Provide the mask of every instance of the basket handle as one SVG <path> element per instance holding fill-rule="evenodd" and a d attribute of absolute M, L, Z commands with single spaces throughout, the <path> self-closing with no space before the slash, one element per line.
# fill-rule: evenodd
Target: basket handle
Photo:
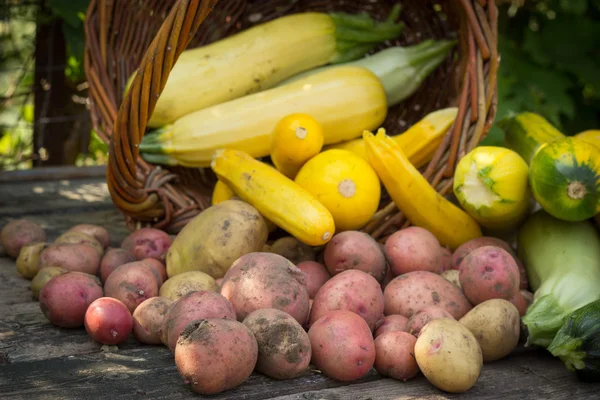
<path fill-rule="evenodd" d="M 166 84 L 168 76 L 181 53 L 185 50 L 199 27 L 215 6 L 218 0 L 178 0 L 171 9 L 156 36 L 146 51 L 131 85 L 118 110 L 109 145 L 107 176 L 107 184 L 113 203 L 127 215 L 158 219 L 166 212 L 160 202 L 160 196 L 154 191 L 146 189 L 142 184 L 147 179 L 140 179 L 139 173 L 146 175 L 150 174 L 152 168 L 139 157 L 139 144 L 145 132 L 147 124 L 159 97 Z"/>

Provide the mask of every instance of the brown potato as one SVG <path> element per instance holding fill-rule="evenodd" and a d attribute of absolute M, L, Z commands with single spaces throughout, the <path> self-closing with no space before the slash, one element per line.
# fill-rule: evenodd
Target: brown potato
<path fill-rule="evenodd" d="M 35 242 L 47 242 L 47 237 L 45 231 L 39 224 L 27 219 L 19 219 L 8 222 L 2 229 L 0 233 L 0 241 L 6 252 L 11 258 L 16 259 L 19 255 L 22 246 Z"/>
<path fill-rule="evenodd" d="M 275 379 L 291 379 L 297 377 L 308 369 L 311 357 L 311 345 L 308 335 L 301 325 L 289 314 L 277 309 L 268 308 L 254 311 L 247 316 L 243 322 L 252 332 L 257 340 L 259 353 L 255 370 Z"/>
<path fill-rule="evenodd" d="M 216 282 L 212 277 L 205 273 L 200 271 L 189 271 L 174 276 L 166 280 L 164 284 L 160 287 L 159 295 L 174 300 L 176 300 L 192 292 L 203 290 L 217 292 L 218 288 Z"/>
<path fill-rule="evenodd" d="M 302 262 L 315 260 L 315 250 L 311 247 L 301 242 L 294 237 L 288 236 L 275 240 L 270 247 L 269 252 L 281 255 L 296 265 Z"/>
<path fill-rule="evenodd" d="M 44 248 L 40 255 L 38 263 L 38 269 L 51 266 L 58 266 L 68 270 L 86 273 L 92 275 L 96 275 L 98 271 L 101 260 L 100 255 L 96 249 L 88 244 L 84 243 L 73 244 L 63 243 L 61 244 L 52 244 Z"/>
<path fill-rule="evenodd" d="M 94 237 L 106 250 L 110 245 L 110 235 L 107 229 L 101 226 L 90 224 L 80 224 L 70 228 L 69 231 L 81 232 L 88 235 Z"/>
<path fill-rule="evenodd" d="M 172 304 L 173 300 L 163 297 L 152 297 L 142 302 L 135 310 L 133 314 L 133 332 L 136 339 L 140 342 L 146 344 L 162 344 L 161 336 L 164 319 Z"/>
<path fill-rule="evenodd" d="M 33 299 L 38 300 L 40 291 L 43 287 L 49 280 L 55 276 L 63 274 L 70 271 L 60 267 L 46 267 L 39 270 L 31 282 L 31 287 L 32 295 Z"/>
<path fill-rule="evenodd" d="M 462 289 L 459 277 L 459 271 L 457 270 L 452 269 L 444 271 L 441 275 L 450 282 L 457 286 L 457 287 Z"/>
<path fill-rule="evenodd" d="M 67 231 L 58 237 L 54 242 L 56 244 L 87 244 L 91 246 L 97 250 L 101 258 L 104 253 L 104 248 L 102 244 L 94 237 L 81 232 L 73 231 Z"/>
<path fill-rule="evenodd" d="M 16 263 L 17 272 L 23 277 L 27 279 L 33 279 L 38 272 L 38 265 L 41 252 L 49 245 L 44 242 L 33 242 L 22 246 Z"/>

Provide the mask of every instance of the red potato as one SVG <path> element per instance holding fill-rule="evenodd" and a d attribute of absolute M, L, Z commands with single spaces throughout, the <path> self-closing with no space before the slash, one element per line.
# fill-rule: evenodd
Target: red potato
<path fill-rule="evenodd" d="M 219 292 L 220 290 L 222 285 L 223 279 L 224 278 L 219 278 L 214 281 L 216 282 L 218 289 Z"/>
<path fill-rule="evenodd" d="M 2 229 L 0 233 L 0 241 L 6 252 L 11 258 L 16 259 L 19 255 L 22 246 L 35 242 L 47 242 L 47 237 L 45 231 L 39 224 L 27 219 L 19 219 L 8 222 Z"/>
<path fill-rule="evenodd" d="M 456 319 L 460 318 L 473 308 L 461 290 L 449 281 L 437 274 L 426 271 L 414 271 L 397 277 L 389 283 L 384 292 L 385 304 L 384 315 L 399 314 L 409 318 L 418 311 L 428 306 L 434 305 L 442 308 L 449 312 Z"/>
<path fill-rule="evenodd" d="M 396 331 L 391 331 L 378 336 L 375 341 L 376 356 L 374 366 L 375 370 L 382 376 L 404 381 L 414 378 L 419 372 L 419 368 L 414 355 L 414 349 L 416 342 L 416 337 L 406 332 Z"/>
<path fill-rule="evenodd" d="M 385 277 L 382 283 L 381 282 L 381 287 L 382 291 L 386 289 L 384 288 L 398 275 L 394 274 L 394 273 L 390 267 L 388 267 L 387 270 Z"/>
<path fill-rule="evenodd" d="M 73 244 L 64 243 L 62 244 L 53 244 L 46 247 L 40 254 L 38 264 L 38 270 L 46 267 L 55 266 L 61 267 L 70 271 L 82 272 L 95 276 L 98 272 L 101 260 L 101 256 L 95 248 L 87 244 L 83 243 Z"/>
<path fill-rule="evenodd" d="M 88 235 L 94 237 L 106 250 L 110 245 L 110 235 L 107 229 L 101 226 L 90 224 L 80 224 L 70 228 L 69 231 L 81 232 Z"/>
<path fill-rule="evenodd" d="M 243 322 L 253 333 L 258 343 L 258 359 L 255 370 L 272 378 L 281 380 L 295 378 L 307 370 L 311 359 L 311 344 L 308 335 L 302 326 L 290 315 L 280 310 L 270 308 L 257 310 L 248 315 Z"/>
<path fill-rule="evenodd" d="M 406 328 L 407 332 L 415 336 L 415 337 L 419 337 L 420 332 L 423 327 L 429 322 L 435 319 L 444 318 L 453 319 L 454 321 L 455 318 L 445 310 L 439 307 L 435 306 L 428 306 L 416 312 L 407 322 Z"/>
<path fill-rule="evenodd" d="M 421 227 L 413 226 L 408 228 L 400 230 L 394 233 L 386 240 L 384 248 L 386 257 L 394 274 L 399 275 L 415 271 L 427 271 L 439 274 L 442 269 L 443 257 L 442 248 L 438 240 L 432 233 Z"/>
<path fill-rule="evenodd" d="M 345 231 L 335 235 L 326 245 L 324 251 L 324 263 L 332 276 L 348 270 L 360 270 L 372 276 L 380 283 L 383 281 L 387 270 L 387 262 L 380 245 L 369 235 L 363 232 L 357 231 Z"/>
<path fill-rule="evenodd" d="M 352 312 L 344 310 L 330 311 L 321 317 L 310 327 L 308 334 L 311 343 L 312 353 L 311 363 L 327 377 L 340 381 L 350 382 L 364 377 L 374 365 L 376 354 L 374 340 L 370 329 L 364 319 Z"/>
<path fill-rule="evenodd" d="M 309 298 L 304 273 L 284 257 L 274 253 L 255 252 L 242 256 L 235 261 L 224 277 L 220 293 L 230 301 L 236 311 L 238 321 L 243 321 L 246 316 L 257 309 L 266 308 L 273 308 L 282 310 L 290 314 L 302 325 L 306 322 L 309 310 Z"/>
<path fill-rule="evenodd" d="M 163 261 L 168 250 L 172 243 L 171 237 L 165 232 L 161 230 L 152 228 L 143 228 L 133 232 L 124 239 L 121 244 L 121 248 L 129 251 L 135 255 L 138 260 L 142 260 L 146 258 L 152 258 Z"/>
<path fill-rule="evenodd" d="M 519 312 L 519 314 L 522 318 L 526 313 L 529 305 L 528 304 L 527 300 L 520 291 L 517 291 L 514 296 L 510 299 L 509 300 L 517 309 Z"/>
<path fill-rule="evenodd" d="M 442 265 L 440 273 L 442 273 L 449 270 L 452 270 L 452 258 L 453 254 L 451 250 L 447 248 L 443 247 L 441 247 L 442 253 L 441 265 Z"/>
<path fill-rule="evenodd" d="M 99 270 L 100 280 L 104 283 L 110 274 L 117 268 L 122 265 L 130 263 L 136 261 L 136 257 L 130 252 L 126 250 L 119 248 L 109 248 L 105 253 L 101 261 Z"/>
<path fill-rule="evenodd" d="M 177 342 L 175 350 L 175 362 L 179 373 L 184 377 L 186 384 L 189 384 L 193 392 L 204 395 L 216 394 L 236 387 L 243 383 L 252 374 L 258 359 L 258 344 L 250 329 L 238 321 L 226 319 L 203 319 L 191 323 L 185 328 Z"/>
<path fill-rule="evenodd" d="M 519 271 L 516 263 L 514 259 L 507 251 L 495 246 L 484 246 L 476 249 L 469 253 L 463 260 L 460 265 L 459 274 L 460 283 L 463 291 L 468 300 L 474 305 L 479 304 L 487 300 L 498 298 L 508 300 L 512 299 L 519 291 Z"/>
<path fill-rule="evenodd" d="M 324 265 L 313 261 L 305 261 L 297 264 L 297 268 L 304 272 L 308 291 L 310 299 L 313 299 L 318 291 L 331 277 L 331 275 Z"/>
<path fill-rule="evenodd" d="M 136 307 L 144 301 L 149 298 L 158 296 L 159 286 L 158 282 L 153 270 L 146 265 L 140 262 L 132 262 L 121 266 L 114 270 L 108 277 L 104 287 L 106 296 L 116 298 L 125 304 L 131 313 L 135 312 Z"/>
<path fill-rule="evenodd" d="M 381 320 L 377 322 L 374 337 L 376 338 L 384 333 L 389 332 L 406 332 L 408 319 L 401 315 L 388 315 Z"/>
<path fill-rule="evenodd" d="M 533 293 L 527 290 L 520 290 L 520 292 L 524 299 L 526 303 L 527 307 L 528 307 L 533 303 L 534 297 Z"/>
<path fill-rule="evenodd" d="M 160 282 L 159 287 L 168 279 L 165 265 L 160 261 L 153 258 L 146 258 L 141 260 L 141 262 L 145 264 L 154 270 L 156 275 L 160 277 Z"/>
<path fill-rule="evenodd" d="M 116 345 L 126 341 L 133 328 L 133 321 L 132 316 L 127 307 L 119 300 L 109 297 L 101 297 L 91 303 L 86 312 L 84 321 L 86 330 L 89 336 L 96 342 L 106 345 Z"/>
<path fill-rule="evenodd" d="M 202 290 L 200 291 L 192 292 L 176 300 L 169 308 L 163 320 L 161 331 L 161 340 L 174 352 L 179 337 L 187 325 L 194 320 L 217 318 L 236 320 L 236 315 L 235 310 L 229 301 L 221 295 L 215 292 Z"/>
<path fill-rule="evenodd" d="M 162 344 L 161 336 L 164 319 L 174 300 L 164 297 L 152 297 L 141 303 L 135 310 L 133 314 L 133 332 L 136 339 L 140 342 L 146 344 Z"/>
<path fill-rule="evenodd" d="M 317 320 L 330 311 L 339 310 L 347 310 L 355 313 L 365 320 L 372 332 L 378 320 L 383 319 L 384 303 L 384 297 L 379 284 L 371 275 L 359 270 L 348 270 L 332 277 L 329 281 L 324 284 L 315 297 L 309 318 L 309 327 Z"/>
<path fill-rule="evenodd" d="M 84 273 L 71 271 L 51 278 L 43 287 L 40 292 L 39 299 L 40 307 L 44 315 L 53 325 L 66 328 L 78 328 L 84 326 L 84 322 L 85 314 L 90 304 L 97 299 L 103 296 L 102 288 L 97 277 Z"/>

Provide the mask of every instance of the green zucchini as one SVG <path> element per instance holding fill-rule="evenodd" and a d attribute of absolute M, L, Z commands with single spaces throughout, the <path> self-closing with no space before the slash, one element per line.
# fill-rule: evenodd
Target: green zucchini
<path fill-rule="evenodd" d="M 600 300 L 598 300 L 578 309 L 571 314 L 557 333 L 553 341 L 547 349 L 556 357 L 559 357 L 569 371 L 575 371 L 577 376 L 581 381 L 590 382 L 600 382 Z"/>

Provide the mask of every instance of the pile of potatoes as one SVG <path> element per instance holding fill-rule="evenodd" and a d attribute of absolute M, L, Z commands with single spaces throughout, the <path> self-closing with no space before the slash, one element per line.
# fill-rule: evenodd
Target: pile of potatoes
<path fill-rule="evenodd" d="M 167 346 L 172 352 L 179 373 L 194 392 L 207 395 L 239 387 L 254 371 L 279 380 L 296 378 L 312 368 L 335 380 L 349 382 L 362 378 L 373 369 L 381 375 L 405 382 L 421 374 L 440 390 L 455 393 L 467 391 L 477 383 L 483 364 L 504 358 L 516 348 L 520 338 L 520 321 L 532 299 L 525 270 L 508 243 L 493 237 L 480 237 L 464 244 L 453 252 L 442 247 L 433 234 L 417 226 L 400 230 L 379 243 L 359 230 L 339 232 L 323 248 L 312 248 L 289 236 L 269 242 L 267 223 L 257 210 L 240 200 L 228 200 L 211 207 L 191 220 L 175 238 L 151 227 L 132 232 L 119 246 L 111 249 L 107 230 L 98 226 L 80 225 L 64 233 L 53 243 L 47 243 L 43 229 L 33 223 L 14 221 L 2 230 L 2 244 L 16 260 L 19 273 L 32 281 L 32 292 L 39 297 L 41 310 L 53 325 L 72 328 L 85 327 L 91 338 L 101 344 L 118 345 L 132 334 L 140 343 Z"/>

